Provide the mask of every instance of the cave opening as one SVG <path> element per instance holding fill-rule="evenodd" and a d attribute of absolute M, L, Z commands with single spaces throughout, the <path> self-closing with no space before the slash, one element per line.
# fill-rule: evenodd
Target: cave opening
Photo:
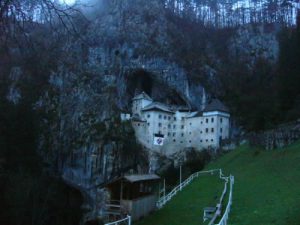
<path fill-rule="evenodd" d="M 130 108 L 130 104 L 131 100 L 136 94 L 140 94 L 143 91 L 156 101 L 161 102 L 166 104 L 182 106 L 187 106 L 186 102 L 182 95 L 178 92 L 172 87 L 158 79 L 155 79 L 154 75 L 150 72 L 143 69 L 139 69 L 133 71 L 128 74 L 127 79 L 127 88 L 126 90 L 128 102 L 129 103 L 128 108 Z"/>
<path fill-rule="evenodd" d="M 152 78 L 150 73 L 142 69 L 139 69 L 130 74 L 130 82 L 129 89 L 131 90 L 130 93 L 132 94 L 132 98 L 135 94 L 143 92 L 147 93 L 150 97 L 152 95 L 153 83 L 154 83 L 153 78 Z"/>

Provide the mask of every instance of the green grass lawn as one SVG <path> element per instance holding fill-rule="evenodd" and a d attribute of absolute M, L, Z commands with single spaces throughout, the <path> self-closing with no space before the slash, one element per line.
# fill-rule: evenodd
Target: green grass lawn
<path fill-rule="evenodd" d="M 245 146 L 225 155 L 209 165 L 208 168 L 223 168 L 224 174 L 232 173 L 235 177 L 235 181 L 233 193 L 233 204 L 230 216 L 230 225 L 251 225 L 255 224 L 260 225 L 300 225 L 300 144 L 299 142 L 284 149 L 268 151 L 258 151 Z"/>
<path fill-rule="evenodd" d="M 268 151 L 251 149 L 247 146 L 243 146 L 221 157 L 217 160 L 209 164 L 205 169 L 222 168 L 225 175 L 231 174 L 235 176 L 235 181 L 233 193 L 233 203 L 229 223 L 231 225 L 300 225 L 300 142 L 298 142 L 284 149 Z M 141 221 L 133 223 L 139 225 L 185 225 L 202 224 L 202 220 L 203 208 L 207 206 L 214 206 L 221 194 L 223 187 L 223 182 L 215 176 L 210 177 L 202 177 L 196 180 L 175 197 L 162 209 L 145 218 Z"/>
<path fill-rule="evenodd" d="M 187 186 L 180 192 L 169 202 L 161 209 L 157 211 L 151 215 L 146 217 L 142 220 L 138 222 L 134 222 L 134 225 L 187 225 L 185 224 L 193 225 L 197 225 L 202 224 L 203 220 L 203 208 L 209 206 L 215 206 L 217 202 L 221 195 L 224 186 L 224 182 L 219 179 L 217 175 L 203 175 L 194 180 L 191 184 Z"/>

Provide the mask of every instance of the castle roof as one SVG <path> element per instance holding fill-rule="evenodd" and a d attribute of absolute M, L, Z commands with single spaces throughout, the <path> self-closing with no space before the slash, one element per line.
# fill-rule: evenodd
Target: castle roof
<path fill-rule="evenodd" d="M 172 105 L 171 104 L 170 109 L 175 112 L 176 111 L 185 112 L 189 112 L 190 111 L 189 107 L 181 105 Z"/>
<path fill-rule="evenodd" d="M 134 114 L 132 117 L 132 121 L 141 122 L 147 122 L 145 120 L 141 118 L 138 114 Z"/>
<path fill-rule="evenodd" d="M 144 92 L 143 92 L 139 94 L 134 97 L 133 100 L 148 99 L 146 100 L 152 101 L 152 98 Z"/>
<path fill-rule="evenodd" d="M 154 102 L 150 104 L 142 109 L 142 111 L 146 111 L 155 110 L 162 111 L 170 113 L 174 113 L 174 111 L 167 105 L 162 103 L 156 102 Z"/>
<path fill-rule="evenodd" d="M 210 103 L 205 107 L 204 112 L 218 111 L 222 112 L 229 113 L 229 109 L 219 100 L 217 99 L 215 99 L 210 102 L 212 103 Z"/>
<path fill-rule="evenodd" d="M 195 112 L 191 112 L 187 117 L 188 118 L 198 117 L 202 117 L 203 115 L 204 114 L 200 111 L 193 111 Z"/>

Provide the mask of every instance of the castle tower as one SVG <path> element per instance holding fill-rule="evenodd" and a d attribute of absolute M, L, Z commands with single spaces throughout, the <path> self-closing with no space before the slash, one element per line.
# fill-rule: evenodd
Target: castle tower
<path fill-rule="evenodd" d="M 205 106 L 206 108 L 207 100 L 206 93 L 204 88 L 202 89 L 203 91 L 202 97 L 201 110 L 204 110 Z"/>
<path fill-rule="evenodd" d="M 137 114 L 137 115 L 141 116 L 141 110 L 145 107 L 153 102 L 153 100 L 144 92 L 142 92 L 142 93 L 135 96 L 132 100 L 132 113 L 133 115 Z"/>

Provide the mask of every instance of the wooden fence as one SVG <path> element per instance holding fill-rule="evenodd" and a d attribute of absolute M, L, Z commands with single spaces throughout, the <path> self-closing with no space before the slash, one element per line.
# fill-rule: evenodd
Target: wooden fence
<path fill-rule="evenodd" d="M 182 190 L 182 188 L 183 188 L 189 184 L 196 178 L 203 174 L 209 174 L 214 175 L 215 173 L 220 171 L 220 169 L 216 169 L 214 170 L 204 171 L 200 171 L 193 174 L 184 181 L 174 188 L 171 192 L 164 196 L 159 199 L 156 204 L 158 209 L 162 208 L 165 204 L 173 198 L 178 192 Z"/>
<path fill-rule="evenodd" d="M 131 216 L 127 215 L 128 216 L 120 220 L 105 224 L 106 225 L 131 225 Z"/>
<path fill-rule="evenodd" d="M 230 183 L 230 189 L 228 202 L 224 213 L 220 221 L 215 225 L 226 225 L 228 224 L 229 214 L 231 209 L 232 201 L 232 195 L 234 180 L 234 176 L 230 175 L 229 177 Z"/>

